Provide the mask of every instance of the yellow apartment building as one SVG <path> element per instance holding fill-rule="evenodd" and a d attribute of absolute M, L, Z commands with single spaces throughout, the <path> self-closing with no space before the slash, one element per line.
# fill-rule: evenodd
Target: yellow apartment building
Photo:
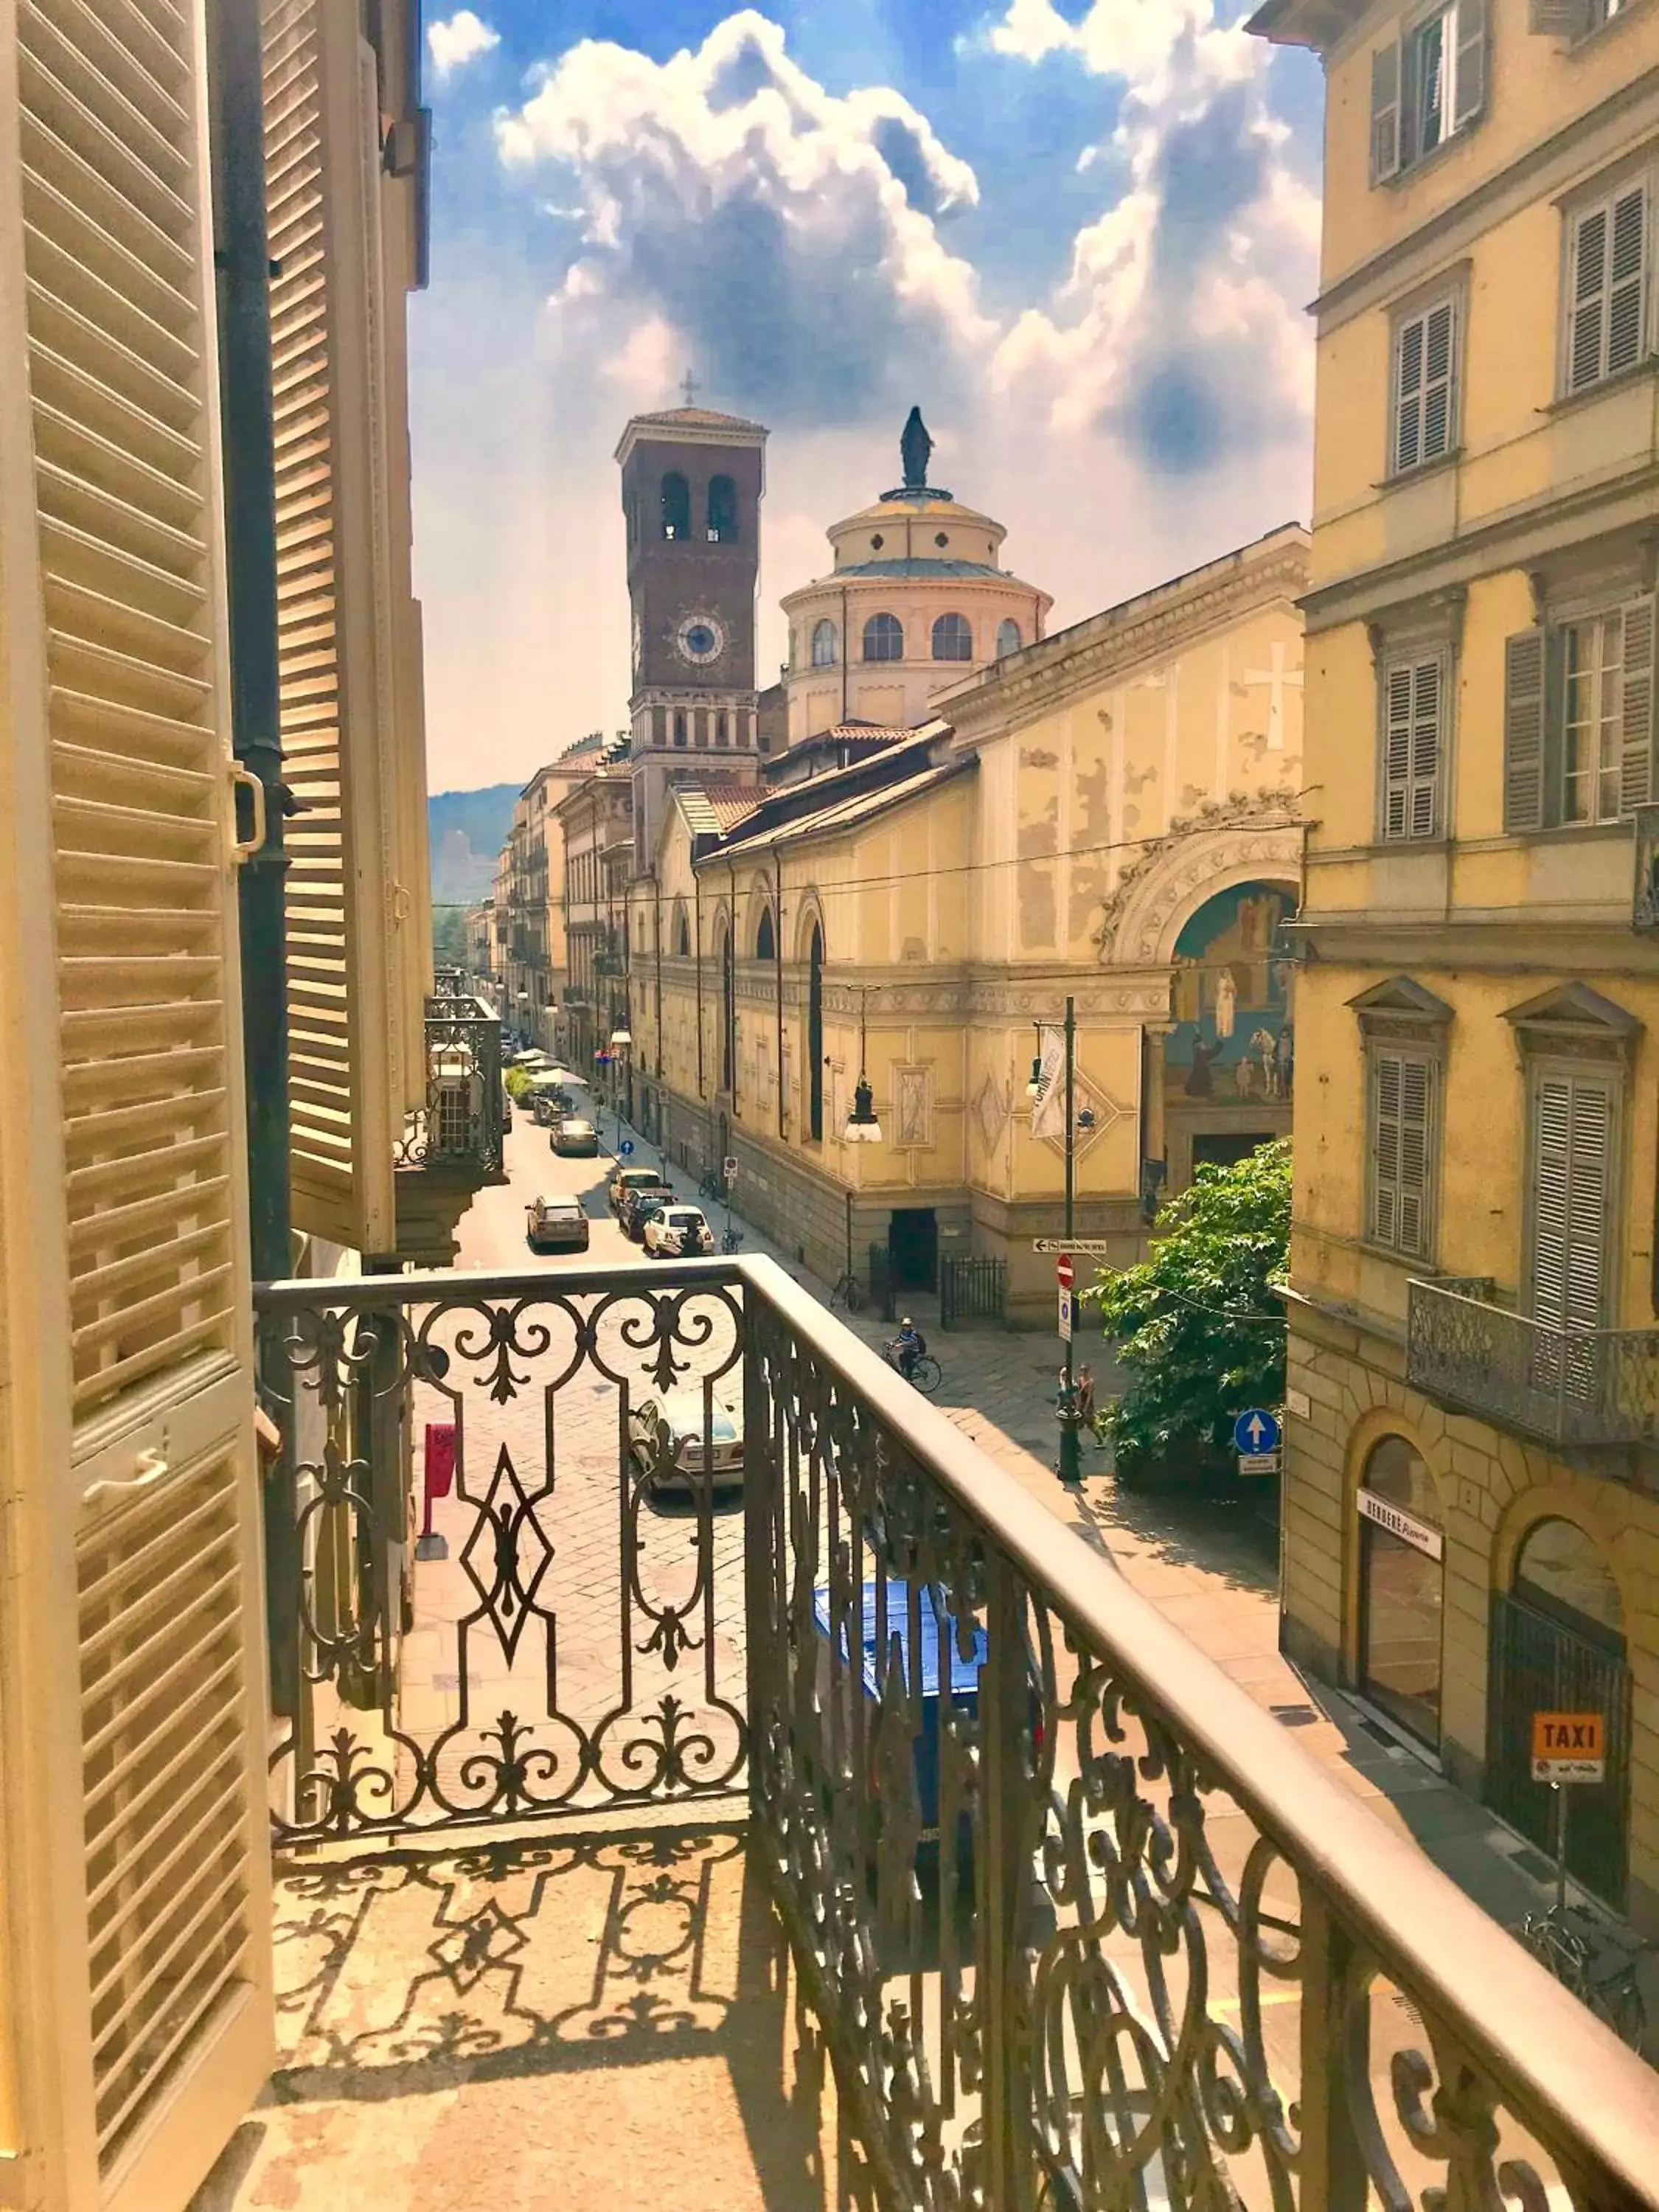
<path fill-rule="evenodd" d="M 1542 1709 L 1601 1711 L 1609 1739 L 1605 1782 L 1572 1795 L 1569 1858 L 1588 1887 L 1650 1925 L 1659 1915 L 1659 1540 L 1655 1245 L 1659 957 L 1647 897 L 1655 780 L 1654 597 L 1659 536 L 1653 279 L 1659 163 L 1659 9 L 1628 0 L 1464 0 L 1426 8 L 1270 0 L 1254 27 L 1319 52 L 1328 77 L 1323 262 L 1318 305 L 1316 508 L 1307 621 L 1309 850 L 1297 999 L 1298 1100 L 1285 1513 L 1284 1642 L 1294 1657 L 1368 1699 L 1379 1723 L 1472 1787 L 1534 1844 L 1552 1839 L 1550 1792 L 1530 1778 L 1531 1715 Z"/>
<path fill-rule="evenodd" d="M 1231 1158 L 1289 1127 L 1294 1058 L 1293 976 L 1277 933 L 1297 906 L 1301 872 L 1301 617 L 1308 538 L 1290 526 L 1041 641 L 1006 653 L 939 701 L 939 719 L 914 732 L 854 721 L 820 733 L 761 765 L 757 779 L 684 771 L 672 783 L 653 866 L 629 890 L 629 1010 L 635 1093 L 647 1131 L 690 1169 L 736 1159 L 740 1209 L 830 1279 L 884 1247 L 899 1288 L 933 1287 L 944 1261 L 975 1256 L 1004 1263 L 1010 1316 L 1040 1322 L 1052 1316 L 1053 1268 L 1030 1245 L 1062 1225 L 1064 1127 L 1055 1109 L 1035 1115 L 1026 1093 L 1038 1022 L 1058 1022 L 1069 994 L 1078 1013 L 1077 1224 L 1128 1261 L 1144 1248 L 1151 1197 L 1188 1181 L 1196 1161 Z M 882 1140 L 848 1144 L 845 1126 L 861 1072 L 872 1085 Z"/>

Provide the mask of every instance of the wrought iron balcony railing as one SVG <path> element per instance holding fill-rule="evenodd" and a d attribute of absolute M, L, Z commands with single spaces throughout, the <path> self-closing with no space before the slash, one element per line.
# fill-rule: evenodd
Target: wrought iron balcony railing
<path fill-rule="evenodd" d="M 470 1177 L 478 1186 L 504 1173 L 504 1113 L 500 1018 L 477 998 L 439 994 L 426 1000 L 424 1030 L 427 1076 L 425 1104 L 408 1117 L 396 1154 L 398 1165 Z"/>
<path fill-rule="evenodd" d="M 1498 1304 L 1494 1284 L 1482 1278 L 1412 1282 L 1408 1295 L 1407 1378 L 1411 1386 L 1443 1404 L 1488 1419 L 1498 1426 L 1560 1448 L 1587 1449 L 1627 1448 L 1659 1443 L 1659 1330 L 1571 1330 L 1537 1321 Z"/>
<path fill-rule="evenodd" d="M 442 1273 L 269 1286 L 258 1294 L 264 1375 L 283 1439 L 268 1500 L 273 1698 L 283 1723 L 270 1771 L 279 1844 L 592 1820 L 602 1808 L 748 1799 L 750 1836 L 835 2061 L 841 2107 L 887 2206 L 958 2211 L 1361 2212 L 1365 2204 L 1612 2212 L 1658 2205 L 1659 2079 L 1092 1552 L 770 1262 L 738 1261 L 486 1277 Z M 410 1559 L 410 1486 L 426 1468 L 429 1529 Z"/>

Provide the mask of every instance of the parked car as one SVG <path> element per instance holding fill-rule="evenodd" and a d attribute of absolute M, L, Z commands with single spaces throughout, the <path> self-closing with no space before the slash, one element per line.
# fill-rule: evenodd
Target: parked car
<path fill-rule="evenodd" d="M 612 1171 L 607 1182 L 607 1199 L 612 1212 L 619 1214 L 623 1194 L 629 1190 L 652 1188 L 665 1188 L 660 1170 L 650 1166 L 618 1164 Z"/>
<path fill-rule="evenodd" d="M 675 1203 L 673 1192 L 667 1186 L 658 1184 L 631 1187 L 623 1193 L 617 1209 L 617 1218 L 624 1236 L 636 1243 L 642 1242 L 646 1220 L 654 1212 L 664 1211 Z"/>
<path fill-rule="evenodd" d="M 647 1257 L 683 1257 L 699 1256 L 714 1251 L 714 1235 L 701 1209 L 677 1203 L 653 1212 L 645 1220 L 642 1241 Z"/>
<path fill-rule="evenodd" d="M 556 1128 L 562 1121 L 568 1109 L 568 1103 L 561 1091 L 532 1086 L 525 1101 L 531 1108 L 537 1125 Z"/>
<path fill-rule="evenodd" d="M 526 1238 L 532 1250 L 538 1253 L 556 1250 L 587 1250 L 590 1240 L 590 1223 L 577 1198 L 556 1196 L 535 1199 L 526 1209 Z"/>
<path fill-rule="evenodd" d="M 910 1647 L 912 1586 L 898 1577 L 885 1583 L 885 1621 L 878 1624 L 878 1583 L 871 1580 L 862 1589 L 860 1664 L 844 1666 L 831 1678 L 831 1594 L 826 1587 L 813 1591 L 813 1619 L 818 1643 L 817 1675 L 819 1709 L 827 1731 L 832 1699 L 842 1702 L 842 1741 L 852 1741 L 851 1717 L 845 1705 L 859 1686 L 867 1703 L 864 1741 L 872 1747 L 879 1738 L 875 1723 L 880 1702 L 881 1674 L 878 1655 L 890 1653 L 896 1639 L 907 1685 L 916 1681 Z M 939 1666 L 940 1623 L 934 1586 L 924 1583 L 915 1589 L 920 1663 L 920 1714 L 914 1741 L 915 1811 L 919 1817 L 918 1858 L 936 1857 L 939 1843 L 941 1674 Z M 950 1668 L 948 1695 L 951 1705 L 970 1717 L 977 1712 L 980 1678 L 988 1654 L 988 1632 L 977 1621 L 971 1626 L 969 1653 L 964 1657 L 957 1620 L 947 1613 L 945 1641 Z M 967 1864 L 972 1848 L 971 1819 L 964 1808 L 958 1823 L 958 1867 Z"/>
<path fill-rule="evenodd" d="M 551 1150 L 561 1157 L 596 1157 L 599 1151 L 598 1133 L 592 1123 L 579 1117 L 566 1117 L 550 1135 Z"/>
<path fill-rule="evenodd" d="M 698 1388 L 640 1400 L 629 1415 L 630 1457 L 636 1468 L 652 1476 L 651 1488 L 693 1488 L 702 1479 L 705 1463 L 703 1394 Z M 744 1431 L 741 1407 L 714 1398 L 708 1448 L 714 1485 L 721 1488 L 742 1482 Z"/>

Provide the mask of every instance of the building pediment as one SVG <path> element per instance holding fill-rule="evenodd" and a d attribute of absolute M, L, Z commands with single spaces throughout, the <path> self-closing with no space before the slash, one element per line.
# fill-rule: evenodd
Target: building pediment
<path fill-rule="evenodd" d="M 1504 1012 L 1524 1050 L 1627 1058 L 1644 1025 L 1636 1016 L 1580 981 L 1561 984 Z"/>
<path fill-rule="evenodd" d="M 1363 1026 L 1370 1027 L 1381 1021 L 1419 1024 L 1427 1028 L 1444 1028 L 1454 1018 L 1454 1008 L 1409 976 L 1399 975 L 1373 986 L 1346 1002 L 1358 1016 Z"/>

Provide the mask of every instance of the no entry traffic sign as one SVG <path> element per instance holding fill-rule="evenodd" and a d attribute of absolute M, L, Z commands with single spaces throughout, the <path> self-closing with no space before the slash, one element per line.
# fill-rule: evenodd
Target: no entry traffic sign
<path fill-rule="evenodd" d="M 1058 1257 L 1056 1266 L 1058 1284 L 1063 1289 L 1068 1290 L 1073 1287 L 1074 1280 L 1074 1267 L 1071 1254 L 1067 1251 Z"/>

